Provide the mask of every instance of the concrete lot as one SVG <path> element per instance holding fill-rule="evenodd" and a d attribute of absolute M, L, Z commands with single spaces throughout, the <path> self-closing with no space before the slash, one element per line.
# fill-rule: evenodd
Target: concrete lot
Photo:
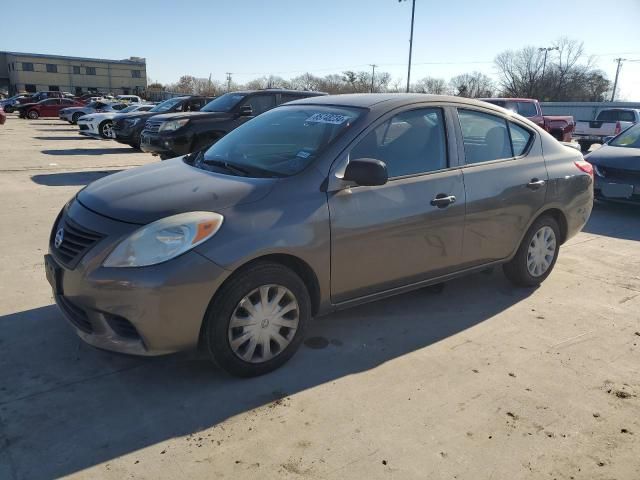
<path fill-rule="evenodd" d="M 640 209 L 598 204 L 585 231 L 563 246 L 555 271 L 540 289 L 514 290 L 499 270 L 449 282 L 442 292 L 426 289 L 315 320 L 305 346 L 283 369 L 258 379 L 244 380 L 229 378 L 192 353 L 145 360 L 98 351 L 80 342 L 53 305 L 42 262 L 52 222 L 63 204 L 86 183 L 110 172 L 155 160 L 111 141 L 81 139 L 73 127 L 56 120 L 24 121 L 11 116 L 0 130 L 1 271 L 0 292 L 0 479 L 42 479 L 56 477 L 123 479 L 227 478 L 394 479 L 640 479 Z"/>

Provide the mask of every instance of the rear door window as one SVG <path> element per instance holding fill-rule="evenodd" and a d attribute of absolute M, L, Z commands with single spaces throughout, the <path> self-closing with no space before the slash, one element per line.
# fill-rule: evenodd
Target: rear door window
<path fill-rule="evenodd" d="M 635 118 L 632 111 L 618 110 L 604 110 L 597 115 L 597 120 L 604 121 L 620 121 L 635 122 Z"/>
<path fill-rule="evenodd" d="M 533 117 L 538 115 L 536 106 L 534 102 L 516 102 L 517 113 L 525 117 Z"/>
<path fill-rule="evenodd" d="M 477 111 L 458 109 L 458 115 L 462 131 L 466 162 L 470 164 L 510 158 L 514 156 L 507 126 L 507 121 L 502 118 L 489 114 Z"/>
<path fill-rule="evenodd" d="M 261 94 L 257 95 L 252 95 L 245 99 L 242 105 L 249 105 L 252 107 L 253 115 L 255 116 L 265 112 L 275 107 L 276 105 L 275 99 L 275 95 L 271 94 Z"/>
<path fill-rule="evenodd" d="M 533 137 L 533 134 L 528 130 L 512 122 L 508 122 L 511 139 L 513 150 L 515 156 L 521 156 L 526 152 Z"/>

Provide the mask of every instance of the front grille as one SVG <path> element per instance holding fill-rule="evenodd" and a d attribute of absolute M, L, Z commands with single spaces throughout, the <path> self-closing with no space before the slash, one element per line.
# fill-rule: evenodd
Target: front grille
<path fill-rule="evenodd" d="M 159 121 L 149 120 L 148 122 L 147 120 L 144 130 L 144 132 L 151 133 L 156 133 L 158 132 L 161 125 L 162 125 L 163 121 Z"/>
<path fill-rule="evenodd" d="M 88 130 L 89 129 L 88 125 L 84 124 L 80 124 L 79 126 L 79 130 L 84 131 L 84 130 Z"/>
<path fill-rule="evenodd" d="M 65 266 L 69 268 L 74 268 L 88 250 L 94 246 L 99 240 L 103 238 L 102 234 L 87 229 L 74 222 L 66 216 L 55 228 L 52 233 L 51 244 L 51 250 L 56 258 Z M 55 242 L 56 235 L 61 228 L 63 229 L 63 239 L 60 245 L 56 247 Z"/>
<path fill-rule="evenodd" d="M 116 334 L 122 337 L 132 339 L 141 339 L 135 327 L 131 322 L 126 319 L 122 317 L 110 314 L 104 314 L 104 316 L 110 326 Z"/>
<path fill-rule="evenodd" d="M 89 334 L 93 332 L 93 327 L 85 311 L 74 304 L 67 298 L 62 295 L 58 295 L 56 298 L 58 304 L 72 324 L 82 331 Z"/>

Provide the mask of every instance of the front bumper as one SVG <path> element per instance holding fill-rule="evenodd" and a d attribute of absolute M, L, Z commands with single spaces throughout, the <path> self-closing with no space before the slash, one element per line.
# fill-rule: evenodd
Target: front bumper
<path fill-rule="evenodd" d="M 54 233 L 69 218 L 74 224 L 95 232 L 109 233 L 94 244 L 73 268 L 66 267 L 55 246 L 51 245 L 46 265 L 54 265 L 58 275 L 47 273 L 57 305 L 81 338 L 88 343 L 102 349 L 137 355 L 159 355 L 197 347 L 202 323 L 211 298 L 230 273 L 194 251 L 158 265 L 136 268 L 104 268 L 101 264 L 117 242 L 135 230 L 135 226 L 108 219 L 90 211 L 75 201 L 64 211 L 54 227 Z"/>
<path fill-rule="evenodd" d="M 62 120 L 72 123 L 72 114 L 63 113 L 59 113 L 59 119 Z"/>
<path fill-rule="evenodd" d="M 137 128 L 137 125 L 133 126 L 117 124 L 113 126 L 113 130 L 112 130 L 115 140 L 121 143 L 131 145 L 135 145 L 139 144 L 140 138 L 140 131 L 142 130 Z"/>
<path fill-rule="evenodd" d="M 184 134 L 165 134 L 153 133 L 143 130 L 140 137 L 140 147 L 143 152 L 175 156 L 187 155 L 190 151 L 191 140 L 190 137 Z"/>

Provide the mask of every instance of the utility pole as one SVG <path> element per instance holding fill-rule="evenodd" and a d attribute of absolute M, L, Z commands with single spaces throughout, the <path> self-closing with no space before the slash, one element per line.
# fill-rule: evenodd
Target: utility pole
<path fill-rule="evenodd" d="M 372 72 L 371 83 L 370 92 L 373 93 L 374 91 L 374 84 L 375 72 L 375 68 L 378 66 L 375 64 L 370 64 L 370 65 L 372 68 Z"/>
<path fill-rule="evenodd" d="M 226 72 L 227 86 L 227 92 L 229 92 L 231 87 L 232 72 Z"/>
<path fill-rule="evenodd" d="M 543 64 L 542 75 L 541 79 L 544 79 L 545 72 L 547 59 L 548 52 L 554 50 L 559 50 L 558 46 L 554 47 L 541 47 L 537 50 L 542 51 L 544 51 L 544 57 Z"/>
<path fill-rule="evenodd" d="M 410 89 L 411 62 L 412 60 L 412 49 L 414 26 L 415 8 L 416 0 L 412 0 L 412 6 L 411 25 L 410 29 L 409 50 L 408 69 L 407 80 L 406 92 L 408 93 Z M 399 4 L 400 3 L 408 0 L 398 0 Z"/>
<path fill-rule="evenodd" d="M 617 62 L 617 66 L 616 73 L 613 88 L 611 99 L 611 102 L 613 102 L 615 98 L 616 91 L 619 77 L 620 70 L 622 65 L 622 62 L 626 60 L 627 59 L 622 58 L 618 58 L 613 60 Z"/>

